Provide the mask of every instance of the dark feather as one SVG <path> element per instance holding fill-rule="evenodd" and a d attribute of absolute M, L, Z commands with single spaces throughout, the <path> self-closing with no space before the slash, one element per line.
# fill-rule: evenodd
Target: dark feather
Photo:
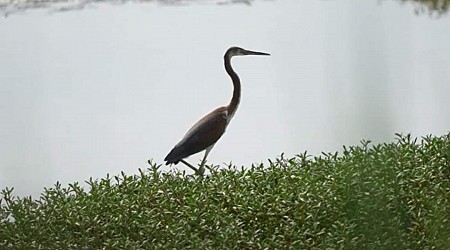
<path fill-rule="evenodd" d="M 182 159 L 199 152 L 204 150 L 210 146 L 217 142 L 224 133 L 227 125 L 227 107 L 222 107 L 213 111 L 207 115 L 200 120 L 188 131 L 184 137 L 170 152 L 165 158 L 164 161 L 166 161 L 166 165 L 174 163 L 175 165 Z"/>

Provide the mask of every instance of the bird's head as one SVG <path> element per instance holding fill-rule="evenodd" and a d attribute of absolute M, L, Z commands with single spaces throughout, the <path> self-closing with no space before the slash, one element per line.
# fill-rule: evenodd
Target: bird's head
<path fill-rule="evenodd" d="M 225 56 L 230 58 L 234 56 L 238 56 L 253 55 L 261 55 L 270 56 L 270 54 L 262 52 L 258 52 L 254 51 L 246 50 L 242 48 L 238 47 L 230 47 L 225 54 Z"/>

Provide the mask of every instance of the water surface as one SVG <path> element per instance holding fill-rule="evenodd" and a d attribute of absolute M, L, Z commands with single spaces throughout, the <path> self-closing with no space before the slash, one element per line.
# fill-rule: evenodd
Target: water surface
<path fill-rule="evenodd" d="M 233 163 L 240 166 L 263 162 L 284 152 L 288 157 L 307 150 L 310 154 L 340 150 L 343 145 L 356 145 L 362 138 L 377 142 L 394 141 L 394 132 L 410 132 L 416 136 L 447 133 L 450 123 L 450 31 L 450 18 L 444 15 L 438 18 L 414 13 L 416 7 L 389 1 L 287 1 L 256 1 L 251 4 L 200 4 L 172 6 L 151 3 L 114 5 L 106 4 L 90 5 L 79 11 L 53 12 L 46 9 L 29 10 L 0 20 L 0 188 L 13 185 L 18 195 L 39 194 L 44 186 L 50 186 L 57 181 L 65 183 L 103 177 L 108 173 L 137 173 L 137 168 L 146 168 L 147 158 L 162 163 L 165 156 L 197 119 L 216 107 L 227 104 L 232 94 L 231 83 L 223 68 L 223 54 L 228 47 L 236 45 L 249 49 L 270 52 L 272 57 L 244 57 L 233 59 L 233 64 L 242 81 L 242 102 L 225 135 L 210 153 L 209 162 L 214 164 Z M 199 162 L 203 156 L 199 154 L 188 158 L 191 163 Z"/>

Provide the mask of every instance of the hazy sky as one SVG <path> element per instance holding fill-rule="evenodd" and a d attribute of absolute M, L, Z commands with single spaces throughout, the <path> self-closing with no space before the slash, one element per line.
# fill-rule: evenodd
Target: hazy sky
<path fill-rule="evenodd" d="M 236 45 L 249 49 L 270 52 L 272 57 L 245 57 L 233 59 L 233 64 L 242 81 L 242 102 L 226 133 L 210 154 L 208 163 L 220 164 L 232 162 L 237 165 L 247 165 L 272 159 L 284 151 L 289 157 L 306 150 L 312 154 L 340 150 L 343 145 L 356 145 L 362 139 L 371 139 L 376 142 L 392 142 L 396 132 L 412 132 L 416 137 L 431 133 L 438 135 L 449 132 L 450 118 L 450 37 L 448 17 L 436 18 L 415 15 L 411 7 L 392 2 L 366 1 L 286 1 L 256 1 L 252 6 L 240 5 L 219 6 L 206 4 L 177 7 L 158 6 L 153 4 L 97 5 L 78 11 L 51 13 L 47 10 L 30 11 L 0 19 L 0 188 L 14 186 L 18 195 L 37 194 L 57 181 L 65 183 L 103 177 L 123 171 L 128 174 L 137 173 L 137 168 L 146 168 L 147 158 L 162 164 L 165 156 L 195 121 L 214 108 L 227 104 L 232 94 L 231 83 L 223 68 L 223 54 L 228 47 Z M 203 158 L 200 154 L 187 159 L 194 164 Z"/>

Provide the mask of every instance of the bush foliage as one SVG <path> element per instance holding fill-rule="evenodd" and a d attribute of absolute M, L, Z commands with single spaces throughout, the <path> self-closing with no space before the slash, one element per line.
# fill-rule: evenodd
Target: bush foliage
<path fill-rule="evenodd" d="M 408 135 L 398 135 L 396 142 L 376 145 L 371 145 L 369 141 L 363 141 L 361 146 L 344 147 L 342 153 L 326 153 L 313 157 L 304 153 L 288 159 L 282 156 L 265 166 L 261 164 L 241 169 L 231 166 L 224 169 L 217 169 L 203 178 L 189 176 L 182 172 L 162 172 L 156 164 L 136 175 L 122 175 L 87 181 L 88 188 L 83 188 L 76 183 L 63 187 L 59 184 L 44 191 L 38 200 L 13 196 L 12 189 L 2 190 L 0 206 L 0 249 L 27 249 L 31 248 L 52 249 L 450 249 L 450 134 L 440 137 L 428 136 L 418 140 Z"/>

